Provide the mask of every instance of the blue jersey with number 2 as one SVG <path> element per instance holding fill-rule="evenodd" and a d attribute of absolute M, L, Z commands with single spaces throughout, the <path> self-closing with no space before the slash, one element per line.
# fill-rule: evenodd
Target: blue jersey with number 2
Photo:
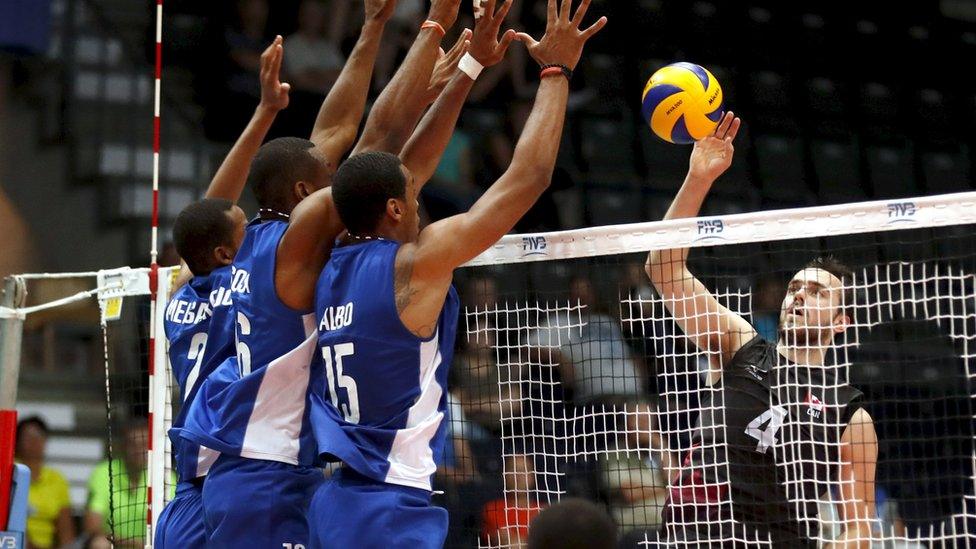
<path fill-rule="evenodd" d="M 316 290 L 319 352 L 325 367 L 322 377 L 317 379 L 312 401 L 312 422 L 320 453 L 328 459 L 338 458 L 364 476 L 380 482 L 431 490 L 431 477 L 436 470 L 435 456 L 440 456 L 446 436 L 447 376 L 453 353 L 458 313 L 458 298 L 453 286 L 449 289 L 433 336 L 425 339 L 412 334 L 400 321 L 394 294 L 394 268 L 399 242 L 380 240 L 335 249 L 318 282 Z"/>

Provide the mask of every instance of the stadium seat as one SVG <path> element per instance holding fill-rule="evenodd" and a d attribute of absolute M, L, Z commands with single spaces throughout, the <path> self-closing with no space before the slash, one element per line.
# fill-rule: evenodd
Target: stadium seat
<path fill-rule="evenodd" d="M 780 202 L 797 205 L 807 204 L 809 195 L 804 166 L 802 143 L 798 138 L 774 135 L 763 135 L 755 139 L 755 144 L 760 179 L 763 196 Z"/>
<path fill-rule="evenodd" d="M 606 225 L 641 222 L 645 220 L 641 207 L 642 199 L 640 188 L 634 187 L 632 188 L 598 188 L 590 189 L 587 194 L 586 206 L 591 225 Z"/>
<path fill-rule="evenodd" d="M 871 145 L 866 147 L 865 154 L 869 171 L 869 179 L 873 189 L 873 196 L 879 199 L 911 197 L 920 193 L 915 179 L 912 158 L 907 148 L 903 146 L 889 145 Z"/>
<path fill-rule="evenodd" d="M 958 126 L 948 106 L 948 101 L 944 91 L 932 88 L 924 88 L 913 92 L 912 96 L 914 129 L 917 136 L 926 143 L 945 145 L 956 141 L 957 137 L 955 130 Z"/>
<path fill-rule="evenodd" d="M 762 70 L 750 74 L 748 78 L 749 88 L 749 98 L 752 103 L 751 123 L 764 131 L 769 130 L 780 132 L 795 133 L 798 129 L 794 107 L 789 88 L 789 82 L 783 74 L 770 70 Z"/>
<path fill-rule="evenodd" d="M 843 81 L 825 76 L 816 76 L 807 80 L 804 87 L 805 103 L 804 115 L 807 121 L 806 128 L 813 136 L 829 138 L 846 138 L 851 134 L 850 122 L 850 110 L 848 106 L 848 89 Z"/>
<path fill-rule="evenodd" d="M 603 117 L 584 117 L 580 122 L 581 147 L 586 165 L 586 171 L 591 178 L 601 178 L 618 179 L 622 176 L 632 174 L 635 166 L 633 145 L 634 141 L 629 130 L 629 125 L 621 122 Z"/>
<path fill-rule="evenodd" d="M 928 151 L 920 153 L 920 158 L 925 187 L 927 194 L 938 194 L 973 190 L 969 179 L 970 169 L 970 163 L 966 149 L 958 150 L 947 149 L 936 151 Z"/>
<path fill-rule="evenodd" d="M 873 81 L 862 84 L 859 89 L 858 98 L 858 112 L 861 123 L 862 132 L 871 139 L 881 140 L 900 135 L 901 129 L 897 123 L 901 114 L 898 105 L 898 99 L 895 91 L 889 84 Z"/>
<path fill-rule="evenodd" d="M 813 166 L 818 184 L 818 195 L 820 203 L 827 204 L 864 200 L 868 196 L 861 179 L 857 149 L 853 143 L 848 141 L 834 141 L 818 140 L 811 143 L 811 153 Z"/>

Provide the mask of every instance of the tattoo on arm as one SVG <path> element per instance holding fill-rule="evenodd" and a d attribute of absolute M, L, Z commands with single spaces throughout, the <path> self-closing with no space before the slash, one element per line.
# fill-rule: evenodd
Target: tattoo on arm
<path fill-rule="evenodd" d="M 419 292 L 410 285 L 412 275 L 414 260 L 414 253 L 412 249 L 406 249 L 404 253 L 403 257 L 397 259 L 395 267 L 395 278 L 394 285 L 396 306 L 399 314 L 402 314 L 405 309 L 410 305 L 412 298 Z"/>

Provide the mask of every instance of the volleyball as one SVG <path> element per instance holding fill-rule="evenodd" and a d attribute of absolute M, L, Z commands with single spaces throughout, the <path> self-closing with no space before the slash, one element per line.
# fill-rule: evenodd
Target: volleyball
<path fill-rule="evenodd" d="M 721 87 L 717 80 L 707 69 L 695 64 L 684 62 L 679 62 L 661 68 L 652 75 L 645 86 L 642 97 L 642 114 L 654 133 L 662 139 L 671 143 L 688 144 L 705 137 L 714 131 L 722 116 L 723 95 Z"/>

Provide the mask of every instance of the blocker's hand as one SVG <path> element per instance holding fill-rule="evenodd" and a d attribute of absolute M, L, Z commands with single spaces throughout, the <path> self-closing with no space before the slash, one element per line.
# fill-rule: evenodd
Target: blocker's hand
<path fill-rule="evenodd" d="M 499 41 L 498 36 L 501 26 L 512 6 L 514 0 L 505 0 L 496 12 L 496 0 L 475 0 L 480 2 L 481 12 L 476 11 L 476 22 L 469 52 L 479 63 L 485 67 L 493 66 L 502 60 L 509 46 L 516 36 L 516 31 L 508 29 Z"/>
<path fill-rule="evenodd" d="M 690 159 L 689 176 L 711 182 L 723 174 L 730 166 L 733 158 L 734 150 L 733 142 L 741 126 L 741 120 L 729 110 L 723 117 L 713 134 L 700 140 L 695 143 Z"/>
<path fill-rule="evenodd" d="M 460 0 L 432 0 L 427 19 L 439 23 L 445 30 L 449 30 L 453 26 L 457 19 L 460 6 Z"/>
<path fill-rule="evenodd" d="M 261 106 L 277 111 L 287 108 L 289 101 L 290 84 L 280 82 L 280 70 L 282 65 L 283 55 L 282 38 L 279 34 L 267 49 L 262 53 L 261 58 L 260 80 L 261 84 Z"/>
<path fill-rule="evenodd" d="M 526 33 L 518 33 L 515 38 L 526 44 L 529 53 L 540 65 L 559 64 L 574 70 L 580 59 L 585 43 L 606 25 L 607 17 L 603 17 L 584 31 L 580 31 L 580 26 L 592 0 L 583 0 L 572 19 L 570 19 L 572 0 L 562 0 L 561 7 L 557 10 L 556 0 L 548 0 L 547 27 L 545 34 L 539 42 Z"/>
<path fill-rule="evenodd" d="M 440 49 L 431 77 L 427 92 L 427 100 L 432 103 L 440 94 L 457 71 L 458 64 L 462 56 L 469 50 L 472 33 L 469 29 L 464 29 L 453 47 L 447 53 Z"/>

